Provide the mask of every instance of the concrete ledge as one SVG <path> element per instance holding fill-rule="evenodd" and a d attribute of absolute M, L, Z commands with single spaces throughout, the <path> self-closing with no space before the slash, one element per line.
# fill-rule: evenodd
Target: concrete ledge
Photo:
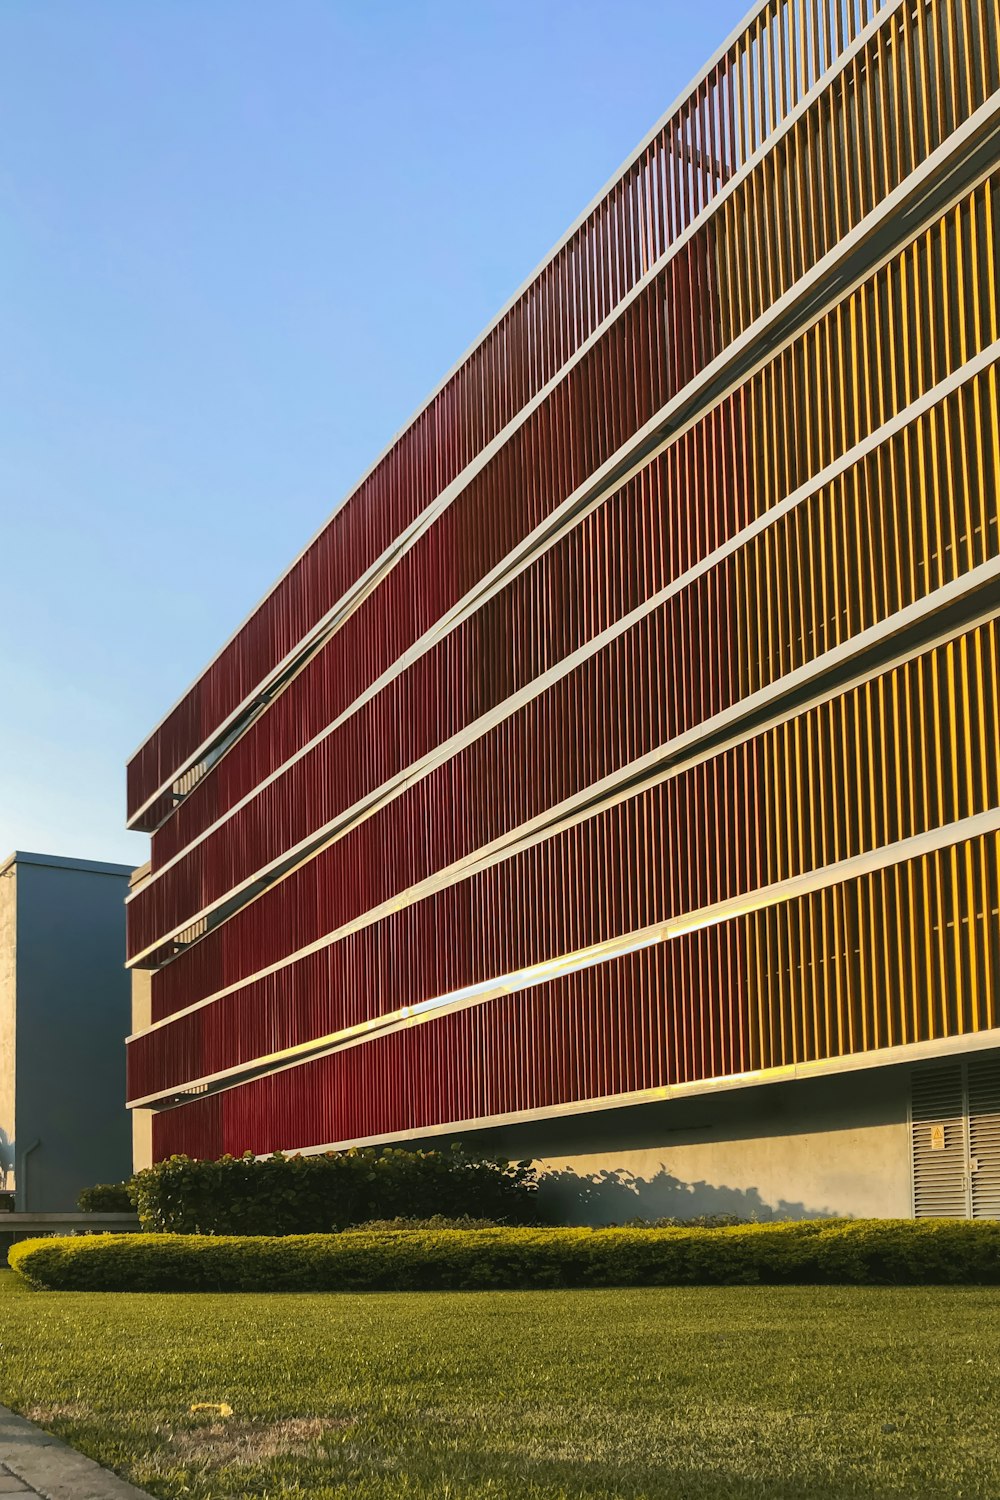
<path fill-rule="evenodd" d="M 123 877 L 132 875 L 134 867 L 115 863 L 51 855 L 28 851 L 17 850 L 0 862 L 0 875 L 15 864 L 30 865 Z"/>
<path fill-rule="evenodd" d="M 47 1500 L 150 1500 L 149 1496 L 22 1417 L 0 1405 L 0 1464 L 22 1484 L 20 1488 L 0 1482 L 0 1493 L 33 1493 Z M 6 1477 L 0 1469 L 0 1481 Z"/>
<path fill-rule="evenodd" d="M 37 1230 L 48 1234 L 62 1228 L 85 1231 L 92 1230 L 130 1232 L 139 1230 L 139 1221 L 135 1213 L 88 1213 L 73 1211 L 60 1212 L 0 1212 L 0 1231 L 13 1230 L 22 1233 Z"/>

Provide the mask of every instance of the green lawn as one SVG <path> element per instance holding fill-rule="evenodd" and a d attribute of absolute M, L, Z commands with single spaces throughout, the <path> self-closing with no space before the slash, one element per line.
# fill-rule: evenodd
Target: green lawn
<path fill-rule="evenodd" d="M 244 1496 L 428 1500 L 535 1500 L 582 1496 L 824 1500 L 828 1497 L 996 1497 L 1000 1492 L 1000 1291 L 975 1289 L 746 1288 L 448 1294 L 292 1295 L 127 1295 L 31 1293 L 7 1272 L 0 1274 L 0 1398 L 160 1496 L 204 1500 Z M 201 1401 L 230 1403 L 233 1417 L 192 1416 L 190 1406 Z"/>

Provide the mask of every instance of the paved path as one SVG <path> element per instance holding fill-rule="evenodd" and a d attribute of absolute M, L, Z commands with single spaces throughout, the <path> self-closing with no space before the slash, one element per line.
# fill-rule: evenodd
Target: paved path
<path fill-rule="evenodd" d="M 25 1419 L 0 1406 L 0 1500 L 5 1494 L 37 1495 L 46 1500 L 150 1500 L 147 1495 Z"/>

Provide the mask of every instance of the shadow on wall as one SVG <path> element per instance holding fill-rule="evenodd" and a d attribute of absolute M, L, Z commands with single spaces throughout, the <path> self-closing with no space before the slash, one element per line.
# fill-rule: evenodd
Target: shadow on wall
<path fill-rule="evenodd" d="M 779 1200 L 777 1204 L 767 1204 L 756 1188 L 741 1189 L 713 1185 L 705 1181 L 684 1182 L 663 1167 L 650 1178 L 641 1178 L 622 1168 L 580 1175 L 569 1168 L 540 1170 L 538 1207 L 544 1217 L 555 1222 L 595 1225 L 623 1223 L 632 1218 L 653 1219 L 666 1218 L 689 1219 L 705 1215 L 732 1214 L 744 1219 L 765 1222 L 784 1220 L 842 1217 L 828 1208 L 809 1207 L 803 1203 Z"/>

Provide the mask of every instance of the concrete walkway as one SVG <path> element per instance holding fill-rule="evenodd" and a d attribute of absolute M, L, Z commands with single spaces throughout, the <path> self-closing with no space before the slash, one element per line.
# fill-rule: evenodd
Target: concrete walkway
<path fill-rule="evenodd" d="M 37 1495 L 46 1500 L 149 1500 L 147 1494 L 126 1482 L 25 1419 L 0 1406 L 0 1500 L 5 1494 Z"/>

